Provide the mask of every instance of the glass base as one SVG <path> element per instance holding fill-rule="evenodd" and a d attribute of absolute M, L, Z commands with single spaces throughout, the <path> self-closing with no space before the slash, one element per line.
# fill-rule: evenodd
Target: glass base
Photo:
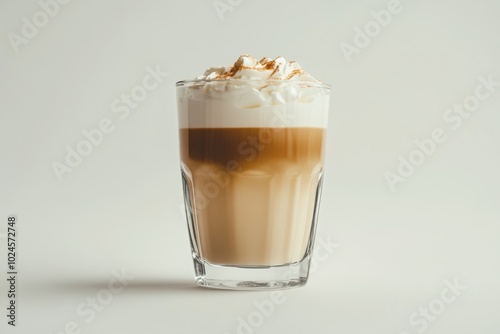
<path fill-rule="evenodd" d="M 198 285 L 205 287 L 221 289 L 242 290 L 265 290 L 288 289 L 304 286 L 307 282 L 310 263 L 310 258 L 308 257 L 299 262 L 276 266 L 241 266 L 215 265 L 195 258 L 194 261 L 196 275 L 195 280 Z"/>

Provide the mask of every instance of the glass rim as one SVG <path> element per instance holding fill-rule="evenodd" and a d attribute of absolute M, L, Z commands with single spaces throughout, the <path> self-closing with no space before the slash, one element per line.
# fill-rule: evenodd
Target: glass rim
<path fill-rule="evenodd" d="M 203 84 L 209 83 L 226 84 L 230 83 L 239 84 L 264 84 L 269 83 L 274 84 L 297 85 L 302 87 L 306 87 L 319 88 L 331 90 L 332 86 L 329 84 L 323 82 L 319 82 L 300 80 L 276 79 L 192 79 L 190 80 L 181 80 L 176 82 L 176 87 L 180 87 L 199 86 Z"/>

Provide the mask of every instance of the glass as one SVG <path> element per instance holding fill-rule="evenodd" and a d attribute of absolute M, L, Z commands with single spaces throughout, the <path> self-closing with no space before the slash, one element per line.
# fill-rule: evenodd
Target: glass
<path fill-rule="evenodd" d="M 208 287 L 232 289 L 270 289 L 300 287 L 307 282 L 314 241 L 321 193 L 330 91 L 330 86 L 320 83 L 286 80 L 250 80 L 232 79 L 181 81 L 177 83 L 181 171 L 188 227 L 197 284 Z"/>

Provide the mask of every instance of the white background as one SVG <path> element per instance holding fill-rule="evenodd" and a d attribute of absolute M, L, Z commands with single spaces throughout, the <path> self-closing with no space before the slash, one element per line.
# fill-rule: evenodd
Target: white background
<path fill-rule="evenodd" d="M 18 327 L 7 326 L 4 306 L 0 316 L 2 333 L 347 333 L 447 333 L 499 334 L 500 230 L 500 85 L 455 129 L 442 118 L 446 111 L 474 94 L 480 76 L 500 82 L 500 3 L 496 0 L 401 0 L 399 12 L 356 53 L 347 58 L 339 47 L 345 43 L 355 46 L 356 27 L 378 29 L 371 12 L 386 9 L 389 1 L 297 1 L 231 0 L 231 8 L 219 16 L 211 0 L 186 1 L 72 0 L 15 51 L 7 34 L 22 34 L 23 16 L 32 21 L 41 8 L 36 0 L 2 1 L 0 5 L 0 217 L 0 305 L 7 304 L 5 232 L 8 214 L 19 216 L 19 270 Z M 333 85 L 326 168 L 318 238 L 334 241 L 338 246 L 331 254 L 323 252 L 306 288 L 287 291 L 269 316 L 264 316 L 253 303 L 271 299 L 268 292 L 215 291 L 195 287 L 184 215 L 179 173 L 175 81 L 194 77 L 212 65 L 229 65 L 242 53 L 296 60 L 313 76 Z M 59 181 L 52 167 L 54 161 L 64 163 L 67 145 L 74 149 L 85 138 L 81 131 L 95 129 L 103 118 L 109 118 L 115 127 L 72 172 Z M 447 140 L 392 191 L 383 173 L 397 173 L 400 155 L 407 160 L 417 147 L 414 141 L 429 138 L 434 128 L 442 128 Z M 113 101 L 142 83 L 148 67 L 170 73 L 124 120 L 110 108 Z M 114 270 L 123 270 L 135 278 L 93 317 L 81 315 L 75 310 L 89 298 L 103 297 Z M 439 302 L 443 290 L 448 299 L 455 295 L 445 289 L 447 280 L 466 287 L 449 303 Z M 431 316 L 425 321 L 420 308 L 428 308 Z M 255 324 L 238 328 L 241 320 Z"/>

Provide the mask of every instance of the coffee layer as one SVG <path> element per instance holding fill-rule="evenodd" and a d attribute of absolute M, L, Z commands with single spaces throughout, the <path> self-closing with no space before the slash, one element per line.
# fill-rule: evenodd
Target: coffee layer
<path fill-rule="evenodd" d="M 309 239 L 315 206 L 317 188 L 321 178 L 322 171 L 325 129 L 321 128 L 294 127 L 290 128 L 201 128 L 180 130 L 180 140 L 182 167 L 188 179 L 190 196 L 194 212 L 194 226 L 202 259 L 215 264 L 238 265 L 277 265 L 300 261 L 304 255 Z"/>

